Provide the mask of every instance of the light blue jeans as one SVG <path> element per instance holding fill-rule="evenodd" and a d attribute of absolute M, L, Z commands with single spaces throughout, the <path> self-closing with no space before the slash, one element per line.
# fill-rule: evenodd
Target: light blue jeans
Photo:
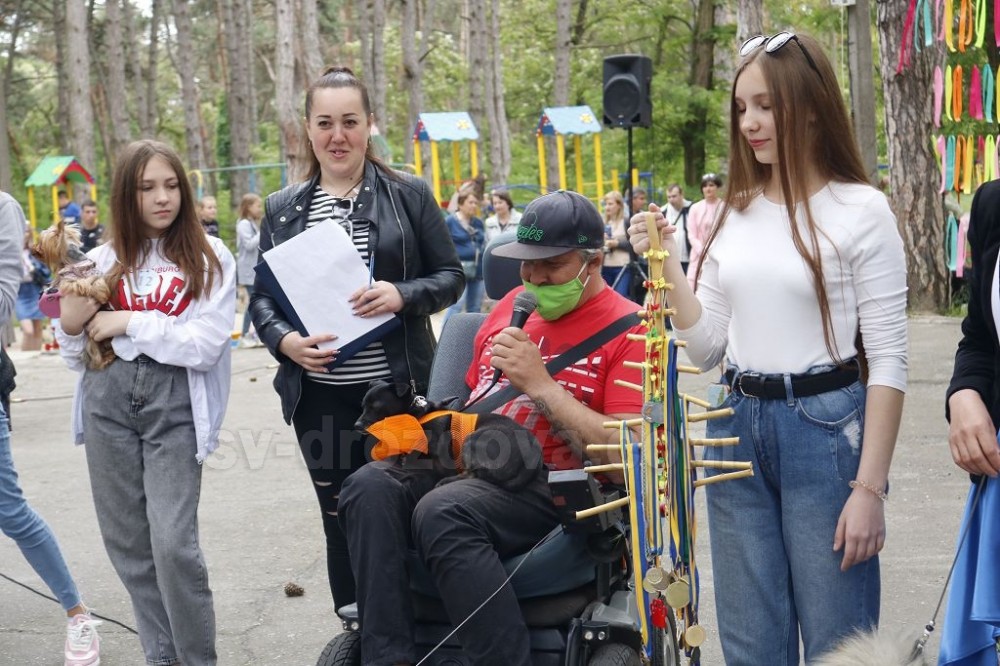
<path fill-rule="evenodd" d="M 484 291 L 484 282 L 482 278 L 467 280 L 463 293 L 457 302 L 448 309 L 444 321 L 446 321 L 454 314 L 463 312 L 476 313 L 480 313 L 482 308 L 482 303 Z"/>
<path fill-rule="evenodd" d="M 842 509 L 852 491 L 847 483 L 855 478 L 861 454 L 866 388 L 860 383 L 814 396 L 795 398 L 786 378 L 786 399 L 771 400 L 748 397 L 733 389 L 723 405 L 734 409 L 734 416 L 708 421 L 709 438 L 739 436 L 737 446 L 705 447 L 705 460 L 752 461 L 755 476 L 706 486 L 717 615 L 726 666 L 794 666 L 799 664 L 800 631 L 807 664 L 855 629 L 876 626 L 879 618 L 880 578 L 878 556 L 840 572 L 843 551 L 833 552 L 835 529 Z"/>
<path fill-rule="evenodd" d="M 0 406 L 0 527 L 5 535 L 13 539 L 31 566 L 57 598 L 64 609 L 68 611 L 81 603 L 80 597 L 54 535 L 47 523 L 29 506 L 18 483 L 18 476 L 13 463 L 10 444 L 10 437 L 7 416 Z"/>

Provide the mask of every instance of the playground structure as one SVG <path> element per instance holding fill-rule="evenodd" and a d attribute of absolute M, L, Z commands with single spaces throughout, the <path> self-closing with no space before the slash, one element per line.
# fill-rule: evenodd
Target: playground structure
<path fill-rule="evenodd" d="M 464 112 L 444 112 L 440 113 L 420 113 L 413 133 L 414 163 L 416 175 L 423 176 L 423 170 L 421 152 L 421 143 L 425 141 L 430 143 L 432 178 L 432 184 L 435 200 L 443 204 L 442 184 L 454 184 L 456 188 L 463 180 L 461 154 L 461 142 L 467 142 L 469 147 L 469 161 L 471 169 L 469 179 L 474 179 L 479 173 L 477 140 L 479 139 L 479 133 L 468 113 Z M 440 162 L 439 142 L 451 142 L 453 181 L 442 181 Z"/>
<path fill-rule="evenodd" d="M 95 201 L 97 197 L 96 180 L 84 166 L 73 156 L 52 156 L 43 159 L 25 182 L 28 194 L 29 220 L 33 231 L 38 231 L 37 212 L 34 193 L 35 187 L 47 187 L 51 188 L 52 206 L 52 223 L 58 222 L 59 216 L 58 191 L 61 186 L 69 186 L 71 199 L 73 183 L 85 184 L 89 186 L 89 197 Z"/>
<path fill-rule="evenodd" d="M 555 136 L 556 140 L 559 172 L 559 189 L 567 189 L 565 136 L 573 136 L 574 153 L 575 191 L 595 199 L 587 193 L 587 184 L 584 180 L 582 141 L 583 135 L 593 135 L 593 146 L 596 200 L 602 199 L 605 194 L 602 162 L 600 133 L 603 129 L 588 105 L 567 107 L 546 107 L 541 114 L 536 130 L 539 170 L 539 180 L 542 191 L 549 191 L 544 136 Z M 617 181 L 617 174 L 612 174 L 613 183 Z"/>

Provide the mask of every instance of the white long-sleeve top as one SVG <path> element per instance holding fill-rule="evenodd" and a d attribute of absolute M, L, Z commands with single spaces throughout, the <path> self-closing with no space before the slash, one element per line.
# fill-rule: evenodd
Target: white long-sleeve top
<path fill-rule="evenodd" d="M 814 366 L 833 363 L 824 341 L 822 320 L 810 270 L 794 247 L 787 208 L 759 196 L 743 212 L 731 211 L 725 225 L 709 250 L 698 291 L 703 314 L 692 327 L 674 333 L 688 344 L 686 350 L 692 361 L 706 371 L 725 357 L 742 371 L 766 373 L 802 373 Z M 856 355 L 855 336 L 859 323 L 869 367 L 868 385 L 885 385 L 905 392 L 907 373 L 906 271 L 903 245 L 885 195 L 868 185 L 832 183 L 810 198 L 809 203 L 820 234 L 821 257 L 833 327 L 833 347 L 843 361 Z M 798 222 L 805 244 L 810 244 L 803 209 L 799 207 Z"/>
<path fill-rule="evenodd" d="M 211 291 L 193 301 L 187 292 L 184 277 L 178 267 L 160 254 L 157 240 L 153 240 L 150 254 L 139 269 L 131 274 L 131 281 L 123 279 L 118 287 L 121 300 L 133 313 L 124 335 L 115 336 L 111 342 L 118 358 L 131 361 L 143 354 L 162 364 L 173 365 L 186 368 L 197 442 L 196 457 L 200 464 L 216 448 L 229 396 L 231 363 L 230 344 L 235 308 L 235 262 L 231 253 L 219 238 L 207 237 L 208 241 L 221 263 L 223 276 L 214 275 Z M 75 392 L 72 425 L 76 444 L 83 444 L 82 414 L 85 401 L 100 396 L 82 396 L 81 387 L 84 365 L 85 332 L 75 336 L 68 335 L 57 326 L 56 333 L 63 357 L 71 369 L 80 372 Z M 97 247 L 87 254 L 102 272 L 108 273 L 116 260 L 111 243 Z"/>

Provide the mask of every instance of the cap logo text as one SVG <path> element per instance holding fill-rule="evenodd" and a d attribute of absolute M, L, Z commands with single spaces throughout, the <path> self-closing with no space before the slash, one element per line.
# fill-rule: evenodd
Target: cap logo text
<path fill-rule="evenodd" d="M 540 242 L 544 234 L 544 230 L 537 228 L 533 222 L 530 226 L 519 225 L 517 232 L 517 241 L 525 241 Z"/>

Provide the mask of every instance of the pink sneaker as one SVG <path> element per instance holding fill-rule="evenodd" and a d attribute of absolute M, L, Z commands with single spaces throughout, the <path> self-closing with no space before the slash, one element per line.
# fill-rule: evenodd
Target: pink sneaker
<path fill-rule="evenodd" d="M 102 623 L 98 620 L 94 620 L 88 613 L 81 613 L 70 618 L 67 627 L 67 636 L 65 644 L 65 666 L 98 666 L 100 662 L 100 642 L 96 627 Z"/>

